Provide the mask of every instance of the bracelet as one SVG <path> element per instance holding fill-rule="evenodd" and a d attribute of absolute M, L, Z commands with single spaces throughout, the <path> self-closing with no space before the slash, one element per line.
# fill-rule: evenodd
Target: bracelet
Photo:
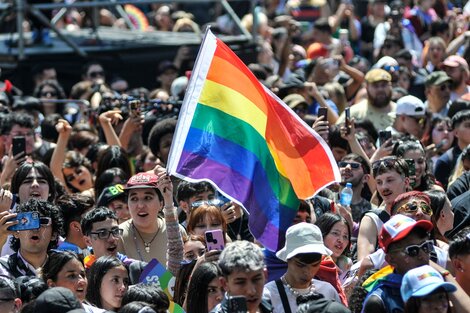
<path fill-rule="evenodd" d="M 445 270 L 439 273 L 442 275 L 443 279 L 444 278 L 449 275 L 452 274 L 447 270 Z"/>

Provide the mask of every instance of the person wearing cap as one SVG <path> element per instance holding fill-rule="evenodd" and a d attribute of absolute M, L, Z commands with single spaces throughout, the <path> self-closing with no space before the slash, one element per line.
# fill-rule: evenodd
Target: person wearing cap
<path fill-rule="evenodd" d="M 34 312 L 37 313 L 86 313 L 85 309 L 83 308 L 81 303 L 69 289 L 62 287 L 54 287 L 49 289 L 44 292 L 36 299 L 34 307 Z"/>
<path fill-rule="evenodd" d="M 405 313 L 432 313 L 430 312 L 441 313 L 450 312 L 449 294 L 454 292 L 458 289 L 455 285 L 444 281 L 442 275 L 435 269 L 428 265 L 424 265 L 409 271 L 404 275 L 400 290 L 405 306 Z"/>
<path fill-rule="evenodd" d="M 355 120 L 369 119 L 377 130 L 383 130 L 392 125 L 393 123 L 393 118 L 388 114 L 396 111 L 396 104 L 391 100 L 392 94 L 391 75 L 383 69 L 372 69 L 365 75 L 366 84 L 367 98 L 351 106 L 350 109 L 351 117 L 357 119 Z M 345 119 L 345 113 L 343 112 L 335 123 L 337 124 L 344 123 Z"/>
<path fill-rule="evenodd" d="M 304 119 L 308 112 L 308 104 L 304 97 L 302 95 L 295 93 L 286 96 L 283 100 L 301 119 L 306 120 Z"/>
<path fill-rule="evenodd" d="M 183 245 L 182 236 L 185 235 L 185 231 L 178 223 L 177 212 L 176 208 L 173 204 L 173 185 L 170 178 L 162 167 L 157 166 L 153 173 L 145 172 L 139 173 L 131 177 L 127 183 L 125 188 L 128 199 L 128 205 L 131 219 L 119 225 L 123 230 L 123 235 L 119 238 L 118 247 L 118 251 L 134 259 L 149 262 L 155 258 L 163 265 L 167 267 L 171 272 L 176 273 L 183 258 Z M 164 218 L 158 215 L 163 208 Z"/>
<path fill-rule="evenodd" d="M 260 247 L 253 243 L 244 240 L 240 240 L 227 245 L 220 255 L 218 264 L 222 273 L 220 281 L 225 292 L 224 298 L 210 313 L 230 313 L 236 311 L 231 307 L 232 303 L 232 299 L 236 296 L 244 297 L 246 301 L 246 312 L 253 313 L 268 313 L 273 312 L 272 307 L 268 300 L 263 297 L 263 290 L 267 275 L 267 271 L 265 266 L 263 253 Z"/>
<path fill-rule="evenodd" d="M 0 278 L 0 312 L 5 313 L 15 313 L 19 312 L 22 307 L 22 302 L 20 298 L 19 291 L 14 281 L 8 277 L 2 276 Z"/>
<path fill-rule="evenodd" d="M 297 308 L 297 304 L 296 300 L 298 296 L 314 293 L 320 293 L 327 299 L 342 302 L 337 292 L 330 283 L 318 280 L 314 278 L 320 268 L 322 257 L 331 255 L 332 253 L 324 244 L 321 230 L 315 225 L 308 223 L 298 223 L 288 228 L 286 235 L 286 241 L 285 246 L 275 254 L 282 261 L 287 262 L 287 272 L 279 279 L 268 283 L 265 287 L 264 296 L 272 301 L 273 308 L 273 312 L 296 312 Z"/>
<path fill-rule="evenodd" d="M 443 69 L 451 79 L 451 89 L 450 100 L 453 101 L 470 92 L 470 86 L 467 84 L 470 77 L 469 65 L 465 59 L 456 55 L 452 55 L 447 57 L 442 64 Z"/>
<path fill-rule="evenodd" d="M 391 115 L 395 116 L 395 120 L 392 126 L 389 127 L 385 130 L 390 130 L 392 133 L 392 135 L 403 134 L 408 134 L 412 135 L 417 138 L 419 138 L 423 135 L 424 127 L 426 123 L 426 112 L 424 104 L 421 100 L 414 96 L 409 95 L 400 98 L 396 104 L 396 112 L 392 112 Z"/>
<path fill-rule="evenodd" d="M 379 243 L 385 254 L 385 258 L 388 264 L 393 268 L 392 272 L 382 278 L 369 293 L 364 302 L 363 313 L 385 313 L 399 312 L 404 310 L 404 304 L 399 291 L 402 283 L 403 275 L 410 270 L 428 264 L 430 259 L 429 254 L 433 249 L 433 243 L 429 238 L 429 233 L 433 227 L 431 221 L 421 220 L 417 221 L 401 214 L 397 214 L 390 218 L 382 227 L 379 237 Z"/>
<path fill-rule="evenodd" d="M 443 71 L 434 71 L 426 77 L 425 85 L 425 89 L 426 101 L 424 104 L 426 108 L 433 113 L 433 116 L 447 117 L 447 113 L 451 103 L 450 98 L 450 86 L 452 79 Z"/>
<path fill-rule="evenodd" d="M 103 190 L 97 201 L 97 206 L 103 206 L 107 207 L 116 213 L 119 223 L 123 223 L 130 218 L 129 210 L 128 208 L 126 194 L 124 190 L 124 186 L 121 184 L 114 184 L 116 185 L 109 186 L 103 189 Z"/>

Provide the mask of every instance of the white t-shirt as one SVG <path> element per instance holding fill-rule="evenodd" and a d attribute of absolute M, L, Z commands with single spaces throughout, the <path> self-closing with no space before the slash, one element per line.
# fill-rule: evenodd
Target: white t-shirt
<path fill-rule="evenodd" d="M 285 311 L 283 307 L 281 298 L 275 281 L 272 281 L 265 285 L 263 293 L 264 298 L 270 299 L 273 309 L 273 313 L 284 313 Z M 334 300 L 341 303 L 340 297 L 334 287 L 330 283 L 314 279 L 315 290 L 319 293 L 323 295 L 327 299 Z M 292 312 L 297 312 L 297 307 L 296 298 L 287 286 L 283 285 L 289 302 L 290 307 Z M 303 293 L 308 293 L 311 289 L 305 289 Z M 297 289 L 301 295 L 302 294 L 302 290 Z"/>

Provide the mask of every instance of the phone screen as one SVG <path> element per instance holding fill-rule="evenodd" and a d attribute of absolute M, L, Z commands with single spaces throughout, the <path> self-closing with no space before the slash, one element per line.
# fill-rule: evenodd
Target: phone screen
<path fill-rule="evenodd" d="M 379 145 L 382 146 L 387 140 L 391 138 L 391 131 L 379 131 Z"/>
<path fill-rule="evenodd" d="M 327 121 L 327 119 L 328 109 L 323 107 L 320 107 L 318 110 L 318 117 L 323 116 L 323 121 Z"/>
<path fill-rule="evenodd" d="M 18 231 L 36 229 L 40 228 L 40 224 L 39 213 L 37 212 L 19 212 L 14 220 L 18 220 L 18 224 L 9 227 L 8 230 L 13 231 Z"/>
<path fill-rule="evenodd" d="M 350 134 L 351 130 L 350 112 L 350 108 L 348 107 L 347 107 L 345 109 L 345 119 L 346 133 L 349 134 Z"/>
<path fill-rule="evenodd" d="M 12 155 L 15 156 L 22 152 L 25 152 L 26 146 L 25 137 L 23 136 L 14 136 L 12 142 Z"/>

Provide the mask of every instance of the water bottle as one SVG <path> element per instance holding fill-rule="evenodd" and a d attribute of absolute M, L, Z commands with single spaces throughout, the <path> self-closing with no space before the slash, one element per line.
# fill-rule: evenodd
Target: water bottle
<path fill-rule="evenodd" d="M 342 189 L 341 193 L 340 194 L 340 204 L 344 206 L 350 206 L 352 201 L 353 194 L 352 185 L 351 183 L 346 183 L 346 187 Z"/>

